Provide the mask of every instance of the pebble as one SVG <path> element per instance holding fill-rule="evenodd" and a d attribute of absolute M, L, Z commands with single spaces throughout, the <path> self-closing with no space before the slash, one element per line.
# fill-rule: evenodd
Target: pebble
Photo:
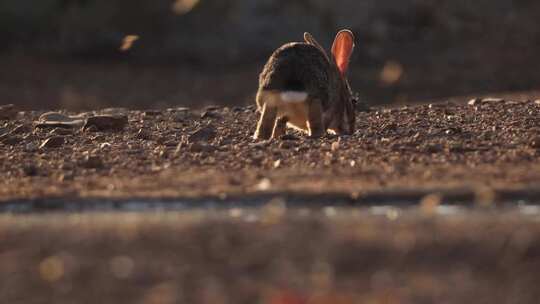
<path fill-rule="evenodd" d="M 19 134 L 28 133 L 32 132 L 32 128 L 30 126 L 26 125 L 20 125 L 16 127 L 9 133 L 14 134 Z"/>
<path fill-rule="evenodd" d="M 221 114 L 218 113 L 213 111 L 204 111 L 201 115 L 201 119 L 206 119 L 208 118 L 213 119 L 217 119 L 222 117 Z"/>
<path fill-rule="evenodd" d="M 73 131 L 71 129 L 59 128 L 55 128 L 48 133 L 51 135 L 64 136 L 73 134 Z"/>
<path fill-rule="evenodd" d="M 150 116 L 157 116 L 162 114 L 162 112 L 158 110 L 145 110 L 143 114 L 145 117 Z"/>
<path fill-rule="evenodd" d="M 83 129 L 89 131 L 93 127 L 100 131 L 120 131 L 124 129 L 128 123 L 128 119 L 127 116 L 121 116 L 103 115 L 101 116 L 94 116 L 87 119 Z"/>
<path fill-rule="evenodd" d="M 102 159 L 98 156 L 92 155 L 85 155 L 85 156 L 80 163 L 81 166 L 85 168 L 92 169 L 97 169 L 102 168 L 104 167 L 104 163 Z"/>
<path fill-rule="evenodd" d="M 501 103 L 505 101 L 503 98 L 498 98 L 490 97 L 486 97 L 488 98 L 483 98 L 482 101 L 484 103 Z"/>
<path fill-rule="evenodd" d="M 53 136 L 43 141 L 41 145 L 40 144 L 39 149 L 50 148 L 58 148 L 64 145 L 65 141 L 65 138 L 61 136 Z"/>
<path fill-rule="evenodd" d="M 38 122 L 70 122 L 74 120 L 68 116 L 61 113 L 55 112 L 47 112 L 39 116 Z"/>
<path fill-rule="evenodd" d="M 113 107 L 111 108 L 106 108 L 99 111 L 100 115 L 119 116 L 127 116 L 127 113 L 129 113 L 129 111 L 127 108 L 117 107 Z M 84 113 L 86 114 L 84 115 L 89 117 L 91 113 Z"/>
<path fill-rule="evenodd" d="M 19 144 L 22 140 L 23 142 L 23 138 L 19 136 L 10 136 L 9 134 L 3 135 L 5 136 L 0 137 L 0 142 L 1 142 L 6 145 L 10 145 L 13 146 Z"/>
<path fill-rule="evenodd" d="M 146 140 L 152 139 L 150 138 L 152 137 L 151 134 L 145 129 L 141 128 L 137 133 L 136 137 L 139 139 Z"/>
<path fill-rule="evenodd" d="M 301 139 L 297 136 L 292 134 L 287 134 L 283 135 L 279 138 L 282 140 L 298 141 Z"/>
<path fill-rule="evenodd" d="M 54 128 L 62 128 L 66 129 L 83 127 L 85 121 L 79 117 L 75 118 L 56 112 L 48 112 L 43 114 L 39 117 L 38 121 L 35 125 L 35 128 L 42 129 L 49 128 L 53 129 Z"/>
<path fill-rule="evenodd" d="M 537 138 L 532 139 L 530 143 L 530 146 L 533 148 L 540 149 L 540 137 L 535 137 Z"/>
<path fill-rule="evenodd" d="M 197 142 L 189 145 L 189 151 L 192 152 L 197 153 L 204 152 L 209 153 L 215 151 L 216 149 L 215 147 L 209 144 L 198 142 Z"/>
<path fill-rule="evenodd" d="M 468 103 L 469 106 L 475 106 L 479 104 L 480 103 L 480 99 L 478 98 L 474 98 L 468 101 Z"/>
<path fill-rule="evenodd" d="M 192 143 L 202 141 L 210 141 L 214 139 L 217 135 L 217 131 L 215 127 L 211 125 L 206 126 L 198 129 L 188 137 L 188 142 Z"/>
<path fill-rule="evenodd" d="M 279 148 L 284 149 L 290 149 L 295 147 L 297 145 L 294 142 L 290 141 L 284 141 L 279 144 Z"/>

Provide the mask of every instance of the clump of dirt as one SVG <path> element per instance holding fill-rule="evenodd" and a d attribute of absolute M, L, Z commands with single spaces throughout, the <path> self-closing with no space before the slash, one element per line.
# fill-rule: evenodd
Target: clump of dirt
<path fill-rule="evenodd" d="M 83 113 L 61 112 L 68 122 L 48 125 L 39 119 L 43 112 L 21 112 L 0 123 L 0 144 L 4 152 L 0 157 L 1 182 L 0 193 L 4 200 L 52 197 L 86 198 L 90 197 L 113 198 L 143 197 L 164 198 L 243 195 L 272 192 L 319 193 L 343 193 L 355 195 L 372 191 L 388 192 L 398 190 L 484 188 L 499 190 L 534 189 L 540 183 L 540 124 L 539 119 L 540 105 L 538 101 L 490 98 L 474 100 L 388 108 L 376 108 L 357 114 L 357 131 L 351 136 L 336 137 L 331 135 L 315 140 L 292 131 L 280 140 L 256 141 L 252 138 L 258 116 L 254 106 L 240 107 L 208 107 L 202 110 L 183 108 L 141 111 L 114 109 Z M 73 119 L 81 122 L 73 125 Z"/>

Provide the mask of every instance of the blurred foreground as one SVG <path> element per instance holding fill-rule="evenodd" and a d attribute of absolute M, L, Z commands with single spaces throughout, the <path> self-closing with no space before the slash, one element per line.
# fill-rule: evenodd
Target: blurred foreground
<path fill-rule="evenodd" d="M 40 303 L 133 303 L 156 304 L 191 303 L 282 304 L 427 303 L 537 303 L 540 294 L 536 285 L 540 279 L 540 225 L 538 221 L 538 210 L 533 214 L 511 211 L 481 212 L 469 210 L 447 215 L 432 215 L 413 210 L 388 209 L 373 213 L 368 209 L 328 209 L 321 211 L 305 209 L 290 210 L 286 213 L 265 210 L 199 211 L 178 213 L 124 214 L 120 213 L 73 215 L 0 216 L 0 273 L 2 302 L 27 304 Z"/>

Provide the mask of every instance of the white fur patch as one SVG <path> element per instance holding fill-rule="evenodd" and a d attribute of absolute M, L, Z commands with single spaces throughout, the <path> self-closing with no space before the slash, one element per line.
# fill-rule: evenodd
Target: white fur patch
<path fill-rule="evenodd" d="M 283 102 L 294 103 L 300 103 L 306 101 L 308 94 L 307 92 L 289 91 L 283 91 L 285 92 L 281 92 L 280 96 Z"/>

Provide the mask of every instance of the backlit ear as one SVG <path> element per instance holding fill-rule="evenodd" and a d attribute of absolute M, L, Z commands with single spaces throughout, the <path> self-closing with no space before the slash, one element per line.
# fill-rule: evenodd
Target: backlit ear
<path fill-rule="evenodd" d="M 349 30 L 341 30 L 337 34 L 332 47 L 332 53 L 335 61 L 342 75 L 344 75 L 347 73 L 351 56 L 354 48 L 354 37 L 353 33 Z"/>

